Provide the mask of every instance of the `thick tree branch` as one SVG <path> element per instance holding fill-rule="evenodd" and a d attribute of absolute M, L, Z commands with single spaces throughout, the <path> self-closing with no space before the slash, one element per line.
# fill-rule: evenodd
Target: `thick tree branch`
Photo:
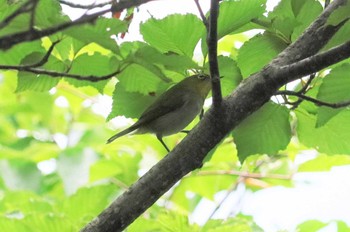
<path fill-rule="evenodd" d="M 16 33 L 0 37 L 0 49 L 6 50 L 19 43 L 33 41 L 49 35 L 55 34 L 55 33 L 69 28 L 75 26 L 93 22 L 100 16 L 112 11 L 112 12 L 121 11 L 125 9 L 143 4 L 154 0 L 131 0 L 127 1 L 122 1 L 112 6 L 111 9 L 102 10 L 98 12 L 88 15 L 83 16 L 76 20 L 63 23 L 41 30 L 36 30 L 34 29 Z"/>
<path fill-rule="evenodd" d="M 294 80 L 296 75 L 300 76 L 304 76 L 321 70 L 331 65 L 339 62 L 345 59 L 349 58 L 350 52 L 350 40 L 345 43 L 333 48 L 329 50 L 313 56 L 304 59 L 289 65 L 281 66 L 279 75 L 285 75 L 283 78 L 286 83 L 291 82 L 289 81 Z"/>
<path fill-rule="evenodd" d="M 183 177 L 193 170 L 202 166 L 203 160 L 210 150 L 220 143 L 223 138 L 242 121 L 262 106 L 284 85 L 291 81 L 298 79 L 302 76 L 316 72 L 325 65 L 319 65 L 308 72 L 302 72 L 300 73 L 290 69 L 291 73 L 287 73 L 286 65 L 290 64 L 316 54 L 329 40 L 342 25 L 335 27 L 325 25 L 328 17 L 335 9 L 347 1 L 341 0 L 334 0 L 319 17 L 296 42 L 287 48 L 274 60 L 262 70 L 246 79 L 237 87 L 233 93 L 223 100 L 219 106 L 210 108 L 205 114 L 197 126 L 165 157 L 135 183 L 95 219 L 82 230 L 84 232 L 92 232 L 121 231 L 125 228 L 148 208 L 158 200 L 161 196 Z M 324 58 L 319 61 L 325 61 L 329 59 Z M 285 66 L 282 70 L 281 66 Z"/>
<path fill-rule="evenodd" d="M 279 91 L 274 95 L 286 95 L 295 96 L 301 99 L 309 101 L 319 106 L 324 106 L 332 108 L 341 108 L 346 107 L 350 105 L 350 101 L 334 103 L 325 102 L 311 97 L 305 95 L 297 92 L 286 90 L 282 90 L 284 91 Z"/>
<path fill-rule="evenodd" d="M 219 11 L 219 4 L 217 0 L 211 0 L 209 23 L 207 39 L 208 51 L 210 71 L 212 88 L 213 105 L 215 107 L 220 105 L 222 101 L 222 97 L 220 79 L 219 69 L 217 57 L 217 23 Z"/>

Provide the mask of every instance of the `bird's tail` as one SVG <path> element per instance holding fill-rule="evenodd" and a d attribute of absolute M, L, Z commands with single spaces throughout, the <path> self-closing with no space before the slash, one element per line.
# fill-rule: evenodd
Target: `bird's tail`
<path fill-rule="evenodd" d="M 107 140 L 107 144 L 112 142 L 116 139 L 133 131 L 137 129 L 137 127 L 132 126 L 114 135 L 110 138 Z"/>

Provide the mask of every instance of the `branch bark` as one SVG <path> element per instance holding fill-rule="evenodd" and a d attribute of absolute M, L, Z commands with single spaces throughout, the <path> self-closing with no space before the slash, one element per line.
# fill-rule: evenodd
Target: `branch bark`
<path fill-rule="evenodd" d="M 121 231 L 139 216 L 177 182 L 188 173 L 202 166 L 203 160 L 210 150 L 214 148 L 226 135 L 248 116 L 266 103 L 276 92 L 281 87 L 289 82 L 297 79 L 306 74 L 310 74 L 320 70 L 324 65 L 314 66 L 314 69 L 303 73 L 289 69 L 292 74 L 286 74 L 286 65 L 291 64 L 316 54 L 323 47 L 342 25 L 334 26 L 326 25 L 327 19 L 332 12 L 347 1 L 343 0 L 334 0 L 318 18 L 304 33 L 298 40 L 287 48 L 275 59 L 261 71 L 251 76 L 240 84 L 232 94 L 223 100 L 217 108 L 210 108 L 198 125 L 184 138 L 179 145 L 135 183 L 96 218 L 83 229 L 82 232 L 92 232 Z M 350 52 L 346 51 L 337 61 L 344 59 L 350 56 Z M 294 69 L 297 69 L 297 65 L 294 65 Z M 327 65 L 331 65 L 330 61 Z"/>
<path fill-rule="evenodd" d="M 109 9 L 102 10 L 92 14 L 83 16 L 80 18 L 75 20 L 62 23 L 42 30 L 32 29 L 32 28 L 28 30 L 0 37 L 0 49 L 6 50 L 19 43 L 32 41 L 54 34 L 58 32 L 74 26 L 80 25 L 93 22 L 100 16 L 110 12 L 122 11 L 122 10 L 136 6 L 149 2 L 154 0 L 130 0 L 128 1 L 121 1 L 113 6 Z M 3 21 L 0 25 L 4 24 Z M 5 22 L 5 27 L 7 25 Z M 8 19 L 12 20 L 13 18 Z"/>

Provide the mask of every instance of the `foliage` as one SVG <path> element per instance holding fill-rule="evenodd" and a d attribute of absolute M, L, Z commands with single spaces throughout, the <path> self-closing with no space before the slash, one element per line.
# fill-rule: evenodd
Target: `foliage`
<path fill-rule="evenodd" d="M 26 71 L 3 70 L 0 74 L 0 125 L 0 227 L 4 231 L 77 231 L 94 217 L 165 154 L 163 147 L 150 135 L 121 138 L 110 145 L 105 145 L 106 139 L 129 122 L 125 118 L 137 118 L 147 105 L 174 83 L 182 79 L 194 69 L 208 71 L 205 42 L 205 27 L 198 16 L 191 14 L 173 14 L 161 19 L 152 18 L 139 25 L 144 41 L 125 42 L 117 35 L 128 31 L 128 23 L 120 19 L 100 17 L 94 23 L 73 27 L 36 41 L 22 43 L 0 53 L 0 65 L 32 65 L 40 62 L 50 49 L 51 44 L 58 41 L 49 58 L 40 68 L 63 74 L 55 77 Z M 288 176 L 294 173 L 295 166 L 291 165 L 297 155 L 306 150 L 313 149 L 322 154 L 300 166 L 299 172 L 329 170 L 332 166 L 349 164 L 350 144 L 349 108 L 331 109 L 304 101 L 294 109 L 282 103 L 283 99 L 276 97 L 240 124 L 213 152 L 201 170 L 187 176 L 146 213 L 132 224 L 128 231 L 224 231 L 263 231 L 250 217 L 239 214 L 224 220 L 209 218 L 204 225 L 197 225 L 188 219 L 202 200 L 214 200 L 219 192 L 228 191 L 241 183 L 253 191 L 276 185 L 292 186 L 292 179 L 279 179 L 275 174 Z M 301 34 L 323 9 L 321 3 L 313 0 L 282 0 L 273 11 L 266 13 L 265 1 L 248 0 L 240 1 L 227 0 L 221 2 L 220 16 L 218 21 L 219 45 L 219 63 L 224 97 L 229 95 L 243 79 L 258 71 Z M 345 61 L 342 65 L 331 67 L 330 71 L 317 73 L 310 86 L 308 94 L 322 101 L 333 102 L 349 101 L 349 62 Z M 56 0 L 40 0 L 35 13 L 35 27 L 42 28 L 69 20 Z M 30 15 L 24 13 L 0 31 L 0 36 L 26 30 Z M 17 9 L 19 4 L 0 0 L 0 22 Z M 325 47 L 330 47 L 348 40 L 349 21 Z M 79 80 L 63 73 L 88 77 L 102 77 L 120 70 L 116 77 L 99 81 Z M 300 231 L 313 231 L 327 224 L 311 220 L 299 226 Z M 183 138 L 183 133 L 165 138 L 165 142 L 172 148 Z M 329 23 L 340 22 L 345 16 L 343 12 L 339 17 L 333 16 Z M 251 36 L 246 32 L 252 29 L 264 29 L 261 33 Z M 259 174 L 246 178 L 238 177 L 241 172 Z M 306 82 L 302 79 L 294 88 L 299 91 Z M 337 222 L 345 230 L 349 228 L 341 222 Z M 187 129 L 192 128 L 199 120 L 195 120 Z M 111 104 L 111 109 L 108 115 L 104 113 Z"/>

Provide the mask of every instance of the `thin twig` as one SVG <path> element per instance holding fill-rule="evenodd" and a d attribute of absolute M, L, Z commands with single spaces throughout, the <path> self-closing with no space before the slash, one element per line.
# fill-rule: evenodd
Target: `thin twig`
<path fill-rule="evenodd" d="M 24 65 L 21 67 L 31 68 L 35 68 L 43 65 L 48 62 L 48 60 L 55 46 L 56 45 L 61 41 L 59 40 L 54 42 L 53 42 L 46 53 L 44 57 L 38 62 L 33 64 Z"/>
<path fill-rule="evenodd" d="M 43 37 L 51 35 L 55 33 L 71 27 L 87 23 L 90 23 L 96 20 L 100 16 L 110 12 L 111 9 L 106 9 L 95 13 L 81 17 L 73 21 L 69 21 L 41 30 L 36 30 L 36 29 L 19 32 L 1 37 L 0 38 L 0 49 L 8 49 L 15 45 L 19 43 L 37 40 Z M 121 11 L 125 9 L 143 4 L 154 0 L 135 0 L 131 1 L 122 1 L 117 4 L 111 6 L 113 12 L 117 11 Z"/>
<path fill-rule="evenodd" d="M 66 5 L 73 8 L 87 9 L 91 9 L 95 8 L 104 7 L 104 6 L 112 4 L 112 1 L 105 2 L 103 3 L 86 5 L 78 4 L 68 1 L 62 0 L 58 1 L 62 4 Z"/>
<path fill-rule="evenodd" d="M 220 208 L 225 201 L 226 201 L 233 191 L 235 191 L 240 183 L 245 179 L 241 177 L 227 190 L 227 193 L 226 194 L 217 205 L 216 207 L 211 213 L 208 219 L 208 220 L 212 219 L 215 214 Z"/>
<path fill-rule="evenodd" d="M 33 30 L 35 23 L 35 14 L 38 2 L 40 1 L 38 0 L 31 0 L 32 3 L 31 8 L 30 18 L 29 25 L 29 30 Z"/>
<path fill-rule="evenodd" d="M 114 76 L 122 72 L 123 70 L 124 69 L 119 69 L 115 71 L 112 73 L 102 76 L 97 76 L 93 75 L 85 76 L 77 74 L 64 73 L 51 70 L 47 70 L 35 68 L 32 68 L 24 66 L 1 65 L 0 65 L 0 69 L 7 70 L 12 70 L 23 71 L 32 73 L 40 75 L 47 75 L 51 77 L 56 78 L 62 77 L 75 79 L 80 80 L 84 80 L 92 82 L 96 82 L 109 79 Z"/>
<path fill-rule="evenodd" d="M 202 20 L 202 21 L 206 27 L 207 29 L 209 25 L 208 26 L 208 21 L 199 3 L 199 0 L 194 0 L 195 3 L 199 12 L 200 16 Z"/>
<path fill-rule="evenodd" d="M 29 12 L 31 9 L 32 1 L 29 0 L 26 2 L 15 11 L 4 19 L 1 23 L 0 21 L 0 29 L 4 28 L 5 27 L 14 19 L 18 16 L 23 13 Z"/>
<path fill-rule="evenodd" d="M 217 0 L 211 0 L 210 14 L 209 21 L 208 35 L 207 39 L 208 51 L 210 70 L 212 87 L 213 105 L 215 107 L 217 107 L 221 105 L 222 99 L 221 87 L 220 82 L 220 78 L 218 62 L 217 57 L 217 39 L 218 41 L 217 32 L 217 22 L 219 11 L 219 4 Z"/>
<path fill-rule="evenodd" d="M 317 105 L 320 106 L 324 106 L 337 109 L 337 108 L 341 108 L 346 107 L 350 105 L 350 101 L 340 102 L 336 103 L 332 103 L 321 101 L 317 99 L 301 94 L 297 92 L 286 90 L 282 90 L 284 91 L 279 91 L 274 95 L 287 95 L 296 96 L 302 99 L 312 102 Z"/>
<path fill-rule="evenodd" d="M 316 76 L 316 74 L 314 73 L 312 74 L 311 74 L 309 78 L 305 84 L 303 85 L 302 89 L 301 89 L 297 92 L 300 94 L 304 94 L 309 90 L 309 86 L 310 86 L 312 81 Z M 285 102 L 288 104 L 293 105 L 291 109 L 293 109 L 293 110 L 297 108 L 303 101 L 302 97 L 301 99 L 300 97 L 298 100 L 292 103 L 287 101 Z M 287 95 L 283 95 L 284 97 Z"/>
<path fill-rule="evenodd" d="M 303 94 L 305 94 L 309 88 L 310 85 L 312 81 L 316 76 L 316 74 L 314 73 L 312 74 L 311 74 L 309 78 L 302 88 L 302 89 L 298 91 L 298 93 Z"/>
<path fill-rule="evenodd" d="M 196 174 L 196 175 L 200 176 L 213 175 L 235 175 L 240 177 L 249 178 L 254 178 L 259 179 L 268 178 L 275 179 L 290 180 L 292 177 L 292 175 L 274 174 L 269 174 L 255 173 L 251 173 L 242 171 L 230 170 L 218 170 L 214 171 L 201 171 Z"/>

